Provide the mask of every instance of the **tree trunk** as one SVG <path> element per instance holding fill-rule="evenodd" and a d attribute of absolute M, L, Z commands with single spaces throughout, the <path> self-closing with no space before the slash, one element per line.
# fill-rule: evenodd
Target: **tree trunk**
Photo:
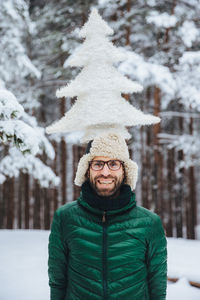
<path fill-rule="evenodd" d="M 61 186 L 62 200 L 62 204 L 65 204 L 67 202 L 66 193 L 66 158 L 67 160 L 66 153 L 66 144 L 64 138 L 62 138 L 61 143 Z M 64 96 L 61 100 L 61 104 L 60 109 L 61 117 L 63 117 L 65 113 L 65 100 Z"/>
<path fill-rule="evenodd" d="M 34 193 L 34 204 L 33 219 L 34 217 L 33 224 L 33 228 L 36 229 L 41 229 L 41 223 L 40 212 L 41 208 L 40 191 L 40 187 L 37 181 L 35 180 L 34 179 L 35 186 L 34 191 L 33 195 Z"/>
<path fill-rule="evenodd" d="M 168 150 L 167 167 L 167 187 L 169 197 L 168 195 L 167 199 L 168 203 L 168 208 L 167 212 L 168 216 L 166 224 L 166 232 L 168 237 L 172 237 L 173 235 L 173 214 L 172 203 L 174 199 L 174 195 L 173 188 L 175 184 L 175 172 L 174 174 L 175 166 L 175 160 L 174 162 L 175 151 L 174 149 L 170 149 Z"/>
<path fill-rule="evenodd" d="M 196 214 L 197 210 L 196 199 L 196 189 L 194 171 L 194 167 L 190 167 L 189 170 L 189 197 L 188 201 L 190 204 L 188 208 L 191 208 L 188 210 L 187 219 L 187 238 L 191 239 L 195 239 L 195 227 L 197 224 L 197 218 Z"/>
<path fill-rule="evenodd" d="M 50 228 L 50 197 L 48 197 L 49 193 L 50 195 L 51 189 L 42 188 L 42 193 L 44 201 L 44 229 L 47 230 Z"/>
<path fill-rule="evenodd" d="M 53 212 L 57 210 L 56 209 L 58 208 L 58 189 L 59 188 L 55 187 L 53 189 Z M 53 165 L 53 169 L 55 174 L 58 175 L 57 166 L 58 159 L 57 154 L 57 144 L 54 140 L 53 143 L 53 145 L 55 153 L 55 156 Z"/>
<path fill-rule="evenodd" d="M 195 167 L 191 166 L 188 171 L 189 187 L 189 193 L 186 206 L 186 214 L 187 234 L 187 238 L 191 239 L 195 239 L 195 227 L 197 224 L 197 217 L 196 212 L 197 212 L 196 193 L 196 188 L 195 181 L 194 168 Z M 191 117 L 190 121 L 189 128 L 190 135 L 193 135 L 193 120 Z"/>
<path fill-rule="evenodd" d="M 126 46 L 129 45 L 130 45 L 130 34 L 131 30 L 130 25 L 129 23 L 126 27 Z M 127 13 L 129 13 L 131 9 L 131 0 L 127 0 Z"/>
<path fill-rule="evenodd" d="M 29 197 L 30 199 L 29 190 L 29 176 L 28 174 L 24 174 L 24 191 L 25 207 L 25 229 L 29 229 L 29 225 L 30 211 L 30 206 L 29 199 L 30 201 Z"/>
<path fill-rule="evenodd" d="M 73 193 L 74 191 L 74 189 L 73 184 L 74 186 L 73 177 L 74 174 L 73 169 L 73 145 L 70 143 L 69 143 L 65 146 L 67 146 L 67 171 L 68 169 L 67 176 L 67 194 L 68 200 L 69 202 L 73 201 L 74 197 Z"/>
<path fill-rule="evenodd" d="M 152 202 L 151 185 L 152 169 L 151 165 L 152 149 L 152 145 L 151 141 L 152 135 L 152 129 L 148 126 L 147 125 L 145 129 L 146 135 L 146 142 L 145 140 L 146 146 L 146 178 L 147 176 L 146 183 L 147 184 L 146 191 L 147 193 L 146 198 L 147 196 L 145 208 L 150 209 L 152 208 Z M 147 111 L 150 109 L 149 105 L 151 101 L 151 88 L 148 88 L 146 94 L 146 109 Z"/>
<path fill-rule="evenodd" d="M 178 172 L 178 191 L 176 192 L 175 201 L 175 208 L 176 214 L 175 218 L 176 224 L 176 231 L 177 237 L 183 237 L 183 215 L 182 217 L 183 211 L 184 193 L 183 194 L 184 182 L 184 168 L 180 168 Z M 178 163 L 184 160 L 184 155 L 182 150 L 179 150 L 178 153 Z M 180 136 L 183 132 L 183 118 L 179 118 L 179 122 Z"/>
<path fill-rule="evenodd" d="M 22 227 L 23 222 L 22 217 L 23 219 L 22 215 L 23 217 L 22 210 L 22 205 L 24 197 L 23 198 L 24 192 L 23 177 L 23 173 L 20 172 L 20 174 L 18 180 L 18 205 L 17 216 L 17 220 L 18 228 L 21 229 Z"/>
<path fill-rule="evenodd" d="M 4 187 L 3 183 L 1 186 L 0 184 L 0 229 L 3 229 L 4 227 L 4 223 L 5 223 L 4 221 L 6 212 L 5 207 L 5 200 L 3 190 L 3 185 Z"/>
<path fill-rule="evenodd" d="M 6 211 L 7 217 L 6 228 L 9 229 L 13 229 L 14 219 L 14 179 L 13 177 L 11 178 L 7 178 L 6 182 L 4 184 L 4 198 L 6 199 L 7 205 L 7 213 Z"/>
<path fill-rule="evenodd" d="M 142 194 L 141 198 L 142 206 L 148 208 L 148 204 L 147 197 L 148 197 L 147 190 L 147 181 L 148 179 L 146 173 L 146 156 L 145 147 L 145 143 L 144 134 L 145 136 L 144 128 L 142 125 L 140 129 L 141 141 L 141 167 L 142 165 L 141 172 L 141 194 Z"/>
<path fill-rule="evenodd" d="M 158 134 L 160 131 L 160 124 L 156 124 L 153 128 L 154 136 L 154 171 L 153 169 L 154 182 L 152 188 L 153 201 L 155 204 L 155 212 L 161 216 L 161 219 L 163 216 L 163 197 L 162 193 L 163 185 L 163 163 L 162 156 L 159 149 Z M 154 98 L 154 115 L 158 116 L 160 112 L 160 89 L 157 87 L 155 87 Z"/>
<path fill-rule="evenodd" d="M 66 144 L 64 139 L 62 137 L 61 144 L 61 183 L 62 199 L 62 204 L 65 204 L 67 200 L 66 197 Z"/>
<path fill-rule="evenodd" d="M 125 46 L 131 45 L 130 44 L 130 34 L 131 30 L 130 27 L 130 23 L 129 25 L 127 21 L 126 30 L 126 34 L 125 38 L 126 38 L 125 42 Z M 129 13 L 131 9 L 131 0 L 127 0 L 126 8 L 126 12 L 124 13 Z M 122 93 L 122 96 L 128 101 L 130 100 L 130 96 L 131 95 L 127 94 Z"/>
<path fill-rule="evenodd" d="M 141 147 L 141 151 L 142 171 L 141 169 L 142 177 L 142 204 L 145 208 L 150 209 L 151 209 L 151 178 L 152 176 L 151 171 L 152 173 L 151 164 L 151 158 L 150 160 L 151 154 L 151 129 L 148 127 L 144 128 L 143 125 L 140 130 L 142 144 Z M 145 103 L 146 105 L 142 107 L 142 110 L 147 109 L 148 111 L 148 104 L 150 101 L 151 96 L 150 93 L 150 88 L 148 88 L 146 92 L 146 99 Z"/>

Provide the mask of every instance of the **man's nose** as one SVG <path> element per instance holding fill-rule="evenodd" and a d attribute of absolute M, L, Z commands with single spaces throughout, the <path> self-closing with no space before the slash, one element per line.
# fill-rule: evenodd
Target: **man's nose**
<path fill-rule="evenodd" d="M 109 167 L 108 169 L 108 165 L 106 163 L 101 171 L 101 174 L 105 176 L 109 175 L 111 173 Z"/>

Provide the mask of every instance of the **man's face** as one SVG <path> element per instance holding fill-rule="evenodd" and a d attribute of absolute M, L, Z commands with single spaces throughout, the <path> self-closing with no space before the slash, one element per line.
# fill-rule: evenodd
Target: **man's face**
<path fill-rule="evenodd" d="M 103 169 L 98 171 L 94 171 L 91 167 L 89 168 L 88 177 L 91 185 L 98 195 L 103 196 L 111 196 L 118 192 L 124 178 L 124 171 L 122 165 L 121 166 L 119 170 L 113 171 L 109 169 L 107 164 L 105 164 Z M 112 159 L 107 157 L 102 156 L 98 156 L 93 159 L 94 160 L 108 161 Z"/>

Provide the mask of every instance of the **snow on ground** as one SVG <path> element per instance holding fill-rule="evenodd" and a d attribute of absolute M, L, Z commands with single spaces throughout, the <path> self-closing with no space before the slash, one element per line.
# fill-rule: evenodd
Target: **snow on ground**
<path fill-rule="evenodd" d="M 186 278 L 190 281 L 192 281 L 200 283 L 200 262 L 199 258 L 200 248 L 200 241 L 194 240 L 187 240 L 179 238 L 180 239 L 173 238 L 169 238 L 168 241 L 168 277 L 173 278 Z"/>
<path fill-rule="evenodd" d="M 35 230 L 0 230 L 0 300 L 49 300 L 49 292 L 47 270 L 48 240 L 49 231 Z M 188 280 L 200 282 L 200 262 L 199 257 L 200 245 L 200 241 L 195 241 L 182 239 L 168 238 L 168 277 L 178 277 L 181 279 L 176 283 L 170 283 L 169 281 L 167 292 L 167 300 L 174 300 L 178 299 L 185 300 L 200 300 L 200 289 L 198 289 L 189 285 Z"/>
<path fill-rule="evenodd" d="M 47 248 L 49 231 L 31 230 L 0 230 L 0 300 L 49 300 L 49 294 L 47 272 L 47 255 L 48 251 Z"/>
<path fill-rule="evenodd" d="M 167 300 L 178 300 L 176 299 L 185 300 L 199 300 L 200 298 L 200 289 L 198 288 L 193 287 L 189 284 L 187 279 L 185 278 L 181 278 L 178 282 L 170 284 L 168 284 L 167 293 Z"/>

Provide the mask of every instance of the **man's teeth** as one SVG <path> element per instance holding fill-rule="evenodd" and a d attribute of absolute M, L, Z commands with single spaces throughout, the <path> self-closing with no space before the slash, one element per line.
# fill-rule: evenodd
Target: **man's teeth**
<path fill-rule="evenodd" d="M 111 181 L 98 181 L 102 184 L 111 184 L 113 182 Z"/>

